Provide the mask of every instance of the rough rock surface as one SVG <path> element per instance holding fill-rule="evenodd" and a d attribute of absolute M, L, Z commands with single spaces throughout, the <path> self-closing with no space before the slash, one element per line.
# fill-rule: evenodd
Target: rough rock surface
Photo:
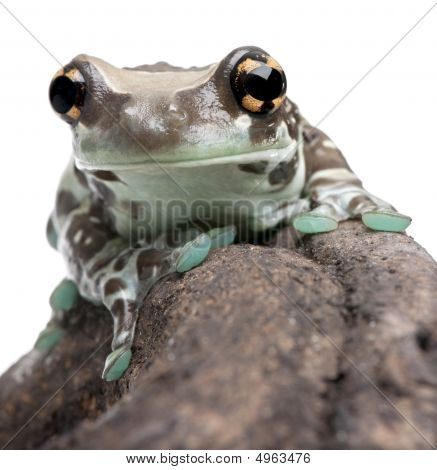
<path fill-rule="evenodd" d="M 31 351 L 0 378 L 0 445 L 9 448 L 127 448 L 132 449 L 313 448 L 432 448 L 437 442 L 437 265 L 425 250 L 404 234 L 373 233 L 357 222 L 345 222 L 336 232 L 304 238 L 302 244 L 294 250 L 289 231 L 281 232 L 276 246 L 235 245 L 213 252 L 203 265 L 184 275 L 172 275 L 160 281 L 145 300 L 137 330 L 132 365 L 121 381 L 108 384 L 99 379 L 104 359 L 110 348 L 111 317 L 102 309 L 83 302 L 68 314 L 64 324 L 69 334 L 48 356 Z"/>

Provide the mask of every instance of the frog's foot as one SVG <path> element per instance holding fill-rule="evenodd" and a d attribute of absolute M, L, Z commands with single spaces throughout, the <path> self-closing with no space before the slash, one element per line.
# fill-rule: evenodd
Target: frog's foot
<path fill-rule="evenodd" d="M 407 216 L 390 209 L 384 208 L 376 208 L 362 214 L 362 222 L 368 227 L 374 230 L 379 231 L 400 232 L 405 230 L 411 224 L 411 218 Z"/>
<path fill-rule="evenodd" d="M 138 316 L 138 308 L 134 302 L 126 302 L 123 297 L 130 292 L 124 293 L 120 290 L 118 299 L 114 300 L 110 308 L 114 323 L 114 328 L 112 344 L 112 351 L 106 358 L 104 369 L 102 374 L 102 378 L 107 381 L 113 381 L 121 378 L 129 366 L 132 355 L 131 346 L 133 342 L 136 323 Z"/>
<path fill-rule="evenodd" d="M 336 220 L 328 216 L 322 215 L 312 211 L 296 216 L 293 220 L 293 227 L 297 230 L 303 233 L 310 234 L 320 233 L 324 232 L 328 232 L 336 229 L 338 225 Z"/>
<path fill-rule="evenodd" d="M 35 349 L 41 351 L 45 351 L 47 352 L 54 348 L 60 341 L 64 335 L 65 331 L 61 328 L 57 326 L 53 325 L 49 325 L 42 331 L 40 333 L 35 343 Z"/>
<path fill-rule="evenodd" d="M 365 225 L 374 230 L 399 232 L 404 230 L 411 224 L 411 218 L 399 213 L 388 203 L 372 195 L 361 187 L 354 185 L 341 185 L 339 183 L 331 188 L 325 186 L 320 188 L 317 200 L 318 205 L 312 210 L 308 212 L 303 212 L 296 216 L 293 221 L 294 228 L 305 233 L 314 233 L 331 231 L 337 228 L 337 223 L 343 220 L 356 218 L 360 217 Z"/>
<path fill-rule="evenodd" d="M 35 348 L 41 351 L 49 351 L 55 347 L 60 341 L 64 335 L 65 331 L 59 326 L 59 320 L 62 318 L 63 314 L 75 306 L 79 298 L 78 288 L 74 282 L 70 280 L 64 279 L 53 291 L 50 297 L 49 302 L 52 309 L 52 318 L 45 329 L 40 333 L 35 343 Z"/>
<path fill-rule="evenodd" d="M 394 232 L 402 232 L 411 224 L 411 218 L 396 211 L 391 205 L 380 199 L 373 196 L 366 192 L 365 193 L 350 199 L 347 209 L 350 217 L 361 217 L 363 223 L 372 230 Z"/>
<path fill-rule="evenodd" d="M 116 349 L 109 354 L 106 359 L 104 369 L 102 374 L 102 378 L 107 381 L 114 381 L 120 379 L 128 368 L 132 356 L 132 352 L 130 348 L 124 347 L 123 346 Z"/>
<path fill-rule="evenodd" d="M 61 311 L 68 311 L 76 305 L 79 298 L 79 293 L 78 289 L 76 285 L 72 280 L 64 279 L 54 290 L 51 295 L 49 301 L 50 305 L 54 312 Z"/>
<path fill-rule="evenodd" d="M 179 252 L 176 262 L 175 270 L 180 273 L 188 271 L 202 263 L 210 251 L 212 240 L 208 234 L 201 234 L 191 241 L 187 243 L 181 248 L 174 251 Z M 218 233 L 215 240 L 221 240 Z"/>
<path fill-rule="evenodd" d="M 217 248 L 224 247 L 233 243 L 235 239 L 236 235 L 236 228 L 233 224 L 229 226 L 215 228 L 207 232 L 207 233 L 211 240 L 210 250 L 213 250 Z"/>
<path fill-rule="evenodd" d="M 149 246 L 142 248 L 128 249 L 113 260 L 110 269 L 99 278 L 102 294 L 102 300 L 113 316 L 114 328 L 112 344 L 112 353 L 108 355 L 103 373 L 103 379 L 110 381 L 119 379 L 127 369 L 132 355 L 131 351 L 138 314 L 138 305 L 147 294 L 152 286 L 162 277 L 173 272 L 185 272 L 200 264 L 208 254 L 211 244 L 211 238 L 206 234 L 201 234 L 181 247 L 175 248 Z M 118 267 L 123 264 L 122 269 Z"/>

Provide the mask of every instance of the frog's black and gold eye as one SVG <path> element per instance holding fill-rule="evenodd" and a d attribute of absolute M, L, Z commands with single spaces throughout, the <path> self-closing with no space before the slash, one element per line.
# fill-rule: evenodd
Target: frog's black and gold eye
<path fill-rule="evenodd" d="M 231 86 L 238 103 L 245 109 L 253 113 L 259 113 L 263 114 L 272 112 L 279 108 L 285 98 L 286 88 L 286 77 L 281 67 L 277 61 L 261 50 L 254 50 L 241 55 L 233 66 L 230 74 Z"/>
<path fill-rule="evenodd" d="M 49 96 L 50 102 L 55 112 L 59 114 L 61 118 L 70 124 L 77 122 L 80 116 L 85 97 L 86 89 L 85 81 L 80 71 L 72 65 L 68 65 L 57 72 L 53 78 L 49 90 Z"/>

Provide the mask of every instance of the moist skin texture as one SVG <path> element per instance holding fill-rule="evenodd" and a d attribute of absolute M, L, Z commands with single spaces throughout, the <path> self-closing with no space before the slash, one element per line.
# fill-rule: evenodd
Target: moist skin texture
<path fill-rule="evenodd" d="M 292 224 L 298 231 L 309 234 L 335 230 L 339 221 L 359 217 L 371 230 L 402 231 L 410 224 L 409 217 L 399 214 L 392 206 L 367 192 L 332 140 L 302 117 L 296 105 L 286 97 L 286 76 L 278 62 L 259 48 L 244 47 L 234 50 L 218 63 L 203 67 L 186 69 L 161 63 L 133 68 L 118 68 L 94 57 L 79 55 L 55 76 L 51 89 L 52 98 L 59 91 L 55 84 L 69 79 L 77 90 L 77 102 L 61 116 L 72 128 L 74 153 L 59 183 L 55 207 L 48 225 L 48 240 L 65 257 L 69 279 L 61 282 L 51 297 L 53 317 L 35 345 L 38 350 L 49 350 L 63 339 L 62 317 L 81 297 L 106 306 L 114 320 L 112 352 L 107 358 L 103 373 L 105 380 L 118 380 L 129 365 L 139 304 L 159 278 L 173 272 L 185 272 L 200 264 L 211 250 L 258 233 L 269 231 L 280 225 Z"/>

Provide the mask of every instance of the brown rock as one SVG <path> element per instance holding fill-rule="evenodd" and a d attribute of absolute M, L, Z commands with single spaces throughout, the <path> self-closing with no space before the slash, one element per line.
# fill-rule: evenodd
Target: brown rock
<path fill-rule="evenodd" d="M 123 380 L 109 384 L 99 379 L 103 362 L 110 348 L 111 318 L 105 311 L 84 302 L 66 318 L 67 336 L 47 357 L 31 351 L 0 378 L 0 443 L 8 448 L 234 449 L 339 448 L 432 448 L 437 442 L 437 265 L 425 251 L 406 235 L 370 232 L 357 222 L 346 222 L 336 232 L 304 238 L 301 246 L 295 249 L 237 244 L 212 253 L 203 265 L 182 276 L 173 274 L 157 284 L 144 302 L 135 340 L 133 362 Z M 278 242 L 289 246 L 291 238 L 282 232 Z"/>

